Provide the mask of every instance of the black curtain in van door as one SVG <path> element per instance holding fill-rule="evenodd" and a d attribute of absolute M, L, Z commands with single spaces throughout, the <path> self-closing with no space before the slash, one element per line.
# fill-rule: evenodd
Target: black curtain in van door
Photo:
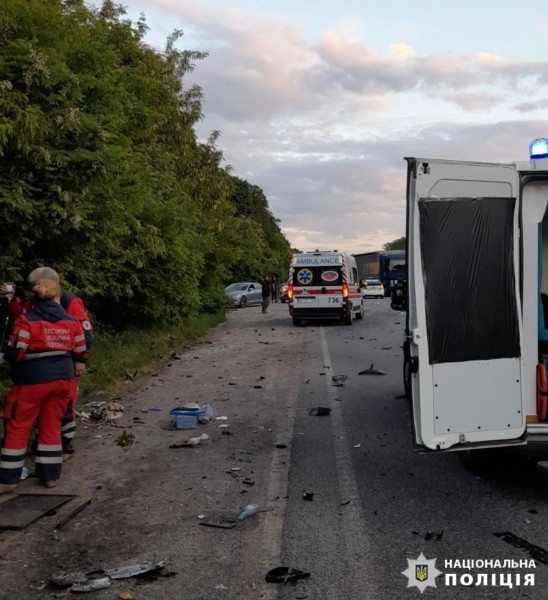
<path fill-rule="evenodd" d="M 515 198 L 446 198 L 446 199 L 419 199 L 421 247 L 424 278 L 429 351 L 431 364 L 516 357 L 520 356 L 520 350 L 513 256 L 513 226 Z"/>

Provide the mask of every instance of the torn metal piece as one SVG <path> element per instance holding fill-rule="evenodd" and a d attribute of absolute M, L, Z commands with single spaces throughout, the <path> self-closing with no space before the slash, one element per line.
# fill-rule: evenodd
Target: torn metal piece
<path fill-rule="evenodd" d="M 111 585 L 111 581 L 109 577 L 105 577 L 98 579 L 94 579 L 87 581 L 84 583 L 76 583 L 71 586 L 70 589 L 71 592 L 89 592 L 107 588 Z"/>
<path fill-rule="evenodd" d="M 69 587 L 74 584 L 86 582 L 95 575 L 104 575 L 104 571 L 100 569 L 86 573 L 79 571 L 58 573 L 50 577 L 51 582 L 60 587 Z"/>
<path fill-rule="evenodd" d="M 361 375 L 386 375 L 386 372 L 383 371 L 378 369 L 375 369 L 373 364 L 371 364 L 370 368 L 359 372 L 358 374 Z"/>
<path fill-rule="evenodd" d="M 165 566 L 165 560 L 155 564 L 149 561 L 145 561 L 144 563 L 126 566 L 115 569 L 111 569 L 105 570 L 106 575 L 113 579 L 121 579 L 139 576 L 156 571 L 162 570 Z"/>

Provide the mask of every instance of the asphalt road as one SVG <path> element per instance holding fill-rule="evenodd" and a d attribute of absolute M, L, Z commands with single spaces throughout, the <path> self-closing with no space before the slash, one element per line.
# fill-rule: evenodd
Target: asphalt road
<path fill-rule="evenodd" d="M 21 484 L 19 493 L 72 494 L 75 499 L 50 517 L 45 516 L 22 530 L 0 532 L 0 600 L 23 600 L 72 596 L 68 590 L 57 590 L 47 583 L 51 574 L 163 561 L 172 575 L 148 582 L 122 580 L 88 595 L 96 600 L 108 600 L 130 591 L 134 600 L 406 600 L 416 598 L 467 599 L 546 598 L 548 563 L 548 475 L 526 460 L 500 452 L 480 455 L 473 461 L 463 453 L 420 453 L 413 448 L 408 402 L 403 395 L 401 349 L 405 319 L 384 300 L 367 300 L 365 318 L 348 326 L 338 322 L 313 323 L 294 328 L 285 304 L 273 304 L 265 316 L 259 307 L 231 310 L 226 321 L 204 338 L 181 352 L 181 360 L 169 360 L 163 370 L 128 384 L 123 393 L 124 416 L 112 424 L 79 421 L 76 456 L 64 468 L 59 488 L 44 491 L 30 477 Z M 170 428 L 169 409 L 188 401 L 211 404 L 225 420 L 204 425 L 198 430 L 177 431 Z M 264 574 L 280 564 L 310 573 L 310 577 L 285 585 L 266 583 Z M 182 441 L 207 430 L 208 440 L 193 449 L 175 449 Z M 59 531 L 54 528 L 77 505 L 88 499 L 92 502 Z M 246 503 L 257 503 L 259 514 L 238 523 L 238 512 Z M 123 430 L 134 434 L 134 443 L 122 448 L 117 441 Z M 429 566 L 424 582 L 416 578 L 415 563 Z M 504 560 L 528 561 L 517 569 L 501 567 Z M 206 522 L 233 524 L 230 529 L 199 526 Z M 386 375 L 358 375 L 372 365 Z M 313 408 L 332 409 L 326 416 L 310 415 Z M 456 585 L 446 585 L 445 574 L 456 575 Z M 333 386 L 333 377 L 347 376 L 342 386 Z M 466 569 L 462 561 L 489 561 Z M 525 585 L 525 575 L 535 575 L 535 586 Z"/>
<path fill-rule="evenodd" d="M 469 456 L 463 453 L 421 453 L 413 448 L 408 402 L 403 395 L 401 351 L 405 315 L 390 309 L 389 300 L 366 300 L 367 316 L 349 327 L 333 323 L 307 325 L 305 336 L 306 353 L 302 365 L 303 380 L 295 416 L 289 477 L 289 497 L 283 528 L 283 563 L 311 573 L 311 577 L 281 591 L 279 598 L 363 599 L 384 598 L 404 599 L 422 596 L 416 580 L 401 573 L 416 561 L 421 553 L 442 575 L 429 578 L 423 597 L 460 598 L 546 598 L 548 571 L 548 521 L 548 475 L 523 458 L 500 452 Z M 464 560 L 491 561 L 494 567 L 461 568 Z M 527 568 L 496 568 L 506 559 L 528 562 Z M 318 406 L 332 408 L 329 416 L 311 416 L 308 409 Z M 358 375 L 372 365 L 387 375 Z M 347 375 L 343 387 L 332 386 L 332 376 Z M 446 585 L 445 574 L 455 573 L 457 585 Z M 535 575 L 535 586 L 525 585 L 524 574 Z M 303 500 L 303 492 L 314 493 L 312 501 Z M 453 566 L 446 569 L 446 561 L 452 561 Z M 529 568 L 534 557 L 536 568 Z"/>

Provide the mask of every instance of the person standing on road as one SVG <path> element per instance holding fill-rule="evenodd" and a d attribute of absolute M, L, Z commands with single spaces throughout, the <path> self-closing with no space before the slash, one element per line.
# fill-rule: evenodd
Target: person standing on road
<path fill-rule="evenodd" d="M 271 296 L 272 302 L 277 302 L 277 281 L 275 277 L 273 277 L 271 283 Z"/>
<path fill-rule="evenodd" d="M 38 441 L 36 453 L 36 474 L 40 482 L 48 488 L 54 487 L 61 474 L 63 460 L 61 438 L 61 421 L 71 400 L 75 397 L 77 385 L 75 363 L 85 355 L 86 351 L 84 330 L 78 320 L 66 312 L 60 304 L 60 289 L 58 280 L 44 277 L 35 280 L 33 287 L 34 297 L 31 309 L 16 318 L 5 357 L 12 365 L 11 373 L 12 385 L 7 397 L 4 409 L 4 436 L 0 448 L 0 495 L 14 491 L 20 480 L 29 438 L 34 423 L 38 420 Z"/>
<path fill-rule="evenodd" d="M 262 313 L 266 313 L 271 300 L 272 288 L 270 278 L 267 274 L 264 278 L 262 282 Z"/>

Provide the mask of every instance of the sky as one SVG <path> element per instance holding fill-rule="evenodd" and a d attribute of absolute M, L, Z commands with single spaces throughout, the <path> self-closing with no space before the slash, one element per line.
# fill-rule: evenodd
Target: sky
<path fill-rule="evenodd" d="M 378 250 L 386 243 L 405 235 L 406 157 L 501 162 L 527 160 L 530 140 L 548 135 L 548 1 L 531 0 L 525 4 L 504 0 L 423 0 L 419 3 L 402 0 L 153 0 L 125 0 L 127 17 L 135 22 L 143 14 L 149 29 L 145 42 L 162 51 L 168 35 L 176 29 L 184 31 L 176 47 L 209 53 L 182 82 L 187 87 L 196 83 L 203 89 L 203 118 L 196 128 L 198 139 L 205 141 L 212 131 L 221 131 L 217 144 L 233 174 L 263 189 L 270 209 L 292 247 L 302 250 L 333 249 L 354 253 Z"/>

